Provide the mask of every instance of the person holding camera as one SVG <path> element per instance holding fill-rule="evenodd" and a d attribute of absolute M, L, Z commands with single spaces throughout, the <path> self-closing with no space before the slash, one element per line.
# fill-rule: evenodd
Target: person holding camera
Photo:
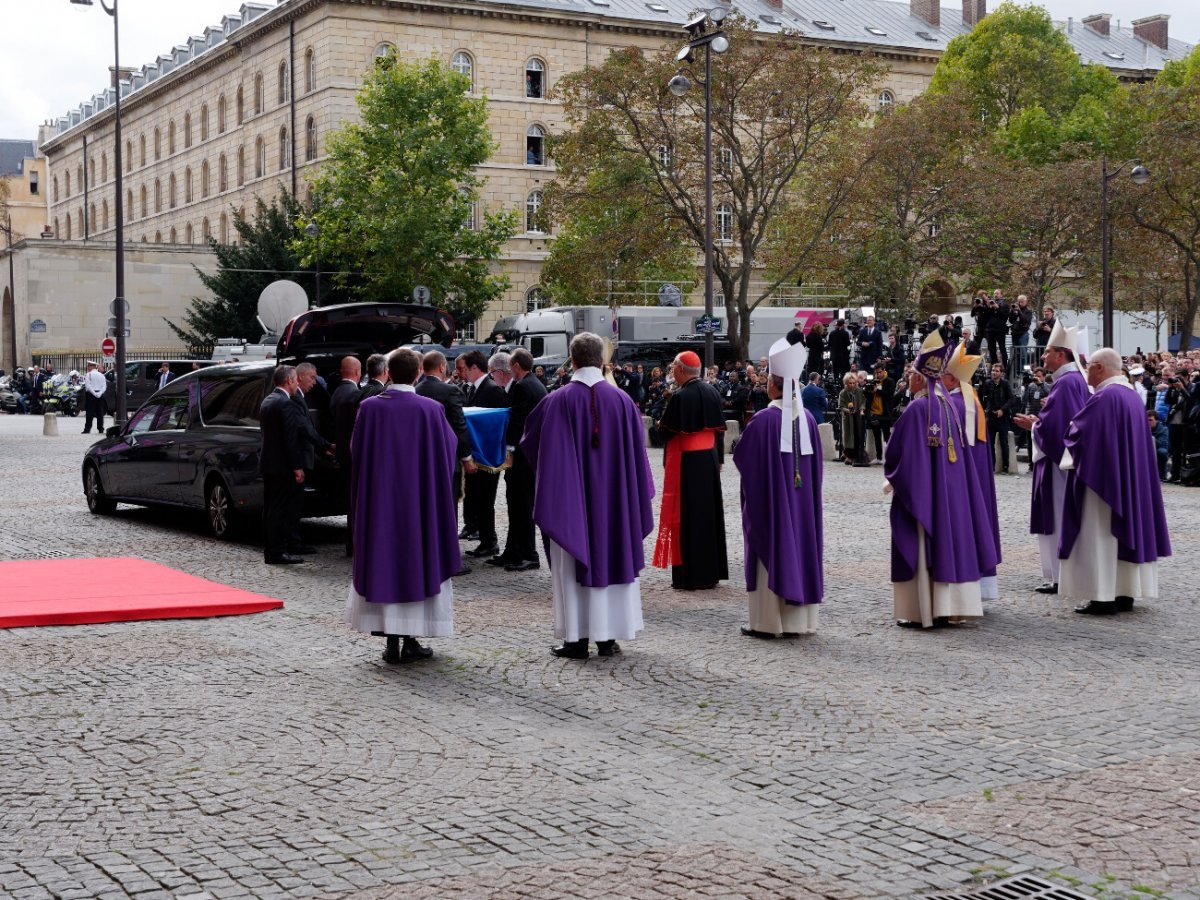
<path fill-rule="evenodd" d="M 1042 311 L 1042 318 L 1033 331 L 1035 345 L 1043 352 L 1052 333 L 1056 322 L 1056 317 L 1054 308 L 1050 306 L 1045 306 Z"/>
<path fill-rule="evenodd" d="M 984 334 L 987 339 L 989 363 L 994 364 L 1000 362 L 1006 372 L 1009 362 L 1005 339 L 1008 332 L 1008 325 L 1009 307 L 1003 296 L 1002 289 L 996 289 L 992 297 L 988 302 L 988 314 Z"/>
<path fill-rule="evenodd" d="M 883 460 L 883 444 L 890 439 L 893 416 L 892 403 L 895 393 L 896 382 L 889 377 L 885 364 L 881 362 L 876 365 L 874 372 L 874 379 L 868 378 L 864 393 L 866 422 L 865 427 L 873 436 L 877 459 Z"/>
<path fill-rule="evenodd" d="M 1017 304 L 1011 307 L 1008 313 L 1008 321 L 1017 365 L 1022 367 L 1028 364 L 1027 356 L 1028 350 L 1019 348 L 1027 348 L 1030 342 L 1030 333 L 1032 325 L 1033 310 L 1029 305 L 1028 298 L 1024 293 L 1017 296 Z"/>

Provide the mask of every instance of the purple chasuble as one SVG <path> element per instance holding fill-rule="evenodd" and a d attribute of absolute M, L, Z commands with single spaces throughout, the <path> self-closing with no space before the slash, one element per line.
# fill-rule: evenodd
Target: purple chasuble
<path fill-rule="evenodd" d="M 625 393 L 604 380 L 592 387 L 576 379 L 548 395 L 528 415 L 520 447 L 536 474 L 533 518 L 544 534 L 576 560 L 576 580 L 581 586 L 601 588 L 634 582 L 644 567 L 643 541 L 653 528 L 652 500 L 654 489 L 639 411 Z"/>
<path fill-rule="evenodd" d="M 1072 420 L 1090 397 L 1087 381 L 1072 362 L 1059 368 L 1052 381 L 1050 390 L 1032 430 L 1031 440 L 1035 441 L 1044 456 L 1032 465 L 1032 495 L 1030 525 L 1030 534 L 1055 534 L 1057 517 L 1054 507 L 1052 468 L 1057 468 L 1061 462 L 1065 439 Z"/>
<path fill-rule="evenodd" d="M 960 391 L 949 394 L 949 400 L 964 439 L 961 446 L 957 443 L 959 430 L 955 431 L 956 449 L 961 458 L 965 458 L 968 468 L 968 486 L 972 492 L 970 504 L 975 530 L 975 538 L 980 551 L 980 566 L 984 576 L 996 575 L 996 568 L 1001 561 L 1001 542 L 995 486 L 994 461 L 989 443 L 985 440 L 977 440 L 973 446 L 967 441 L 965 409 L 966 399 Z"/>
<path fill-rule="evenodd" d="M 361 402 L 351 440 L 354 551 L 352 572 L 354 589 L 372 603 L 420 602 L 438 594 L 444 582 L 461 568 L 452 480 L 458 440 L 439 402 L 409 392 L 390 390 Z"/>
<path fill-rule="evenodd" d="M 745 554 L 745 572 L 747 591 L 757 591 L 757 567 L 760 560 L 766 569 L 769 590 L 792 605 L 822 603 L 824 590 L 823 573 L 822 467 L 819 433 L 813 416 L 804 409 L 797 425 L 808 429 L 811 444 L 818 452 L 796 459 L 793 453 L 780 453 L 781 408 L 771 406 L 755 414 L 746 427 L 733 453 L 733 460 L 741 476 L 741 501 Z M 801 483 L 796 485 L 797 473 Z"/>
<path fill-rule="evenodd" d="M 1112 508 L 1111 533 L 1118 543 L 1118 560 L 1138 564 L 1150 562 L 1172 555 L 1161 492 L 1154 441 L 1148 426 L 1145 407 L 1136 391 L 1118 382 L 1099 388 L 1075 416 L 1064 443 L 1072 458 L 1073 468 L 1068 470 L 1059 558 L 1068 559 L 1079 534 L 1085 488 L 1089 488 Z"/>
<path fill-rule="evenodd" d="M 967 583 L 977 581 L 985 574 L 981 566 L 971 505 L 974 498 L 968 483 L 970 476 L 963 449 L 965 439 L 946 402 L 924 395 L 912 400 L 896 422 L 885 450 L 885 476 L 894 489 L 890 512 L 892 543 L 891 580 L 895 582 L 911 581 L 917 574 L 918 550 L 918 525 L 925 530 L 926 566 L 933 580 L 942 583 Z M 947 433 L 953 434 L 958 461 L 950 463 Z M 936 437 L 942 446 L 930 447 L 930 437 Z"/>

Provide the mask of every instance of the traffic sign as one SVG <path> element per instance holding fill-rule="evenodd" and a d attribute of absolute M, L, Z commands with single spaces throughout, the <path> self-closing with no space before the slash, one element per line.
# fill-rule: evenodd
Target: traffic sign
<path fill-rule="evenodd" d="M 421 304 L 428 304 L 431 299 L 431 291 L 426 285 L 417 285 L 413 290 L 412 295 L 415 301 Z"/>
<path fill-rule="evenodd" d="M 110 337 L 105 337 L 101 343 L 101 351 L 104 356 L 114 356 L 116 348 L 116 343 L 114 339 Z"/>
<path fill-rule="evenodd" d="M 129 308 L 129 301 L 126 299 L 118 300 L 114 298 L 110 303 L 110 314 L 115 317 L 119 317 L 122 315 L 120 307 L 123 307 L 124 315 L 128 316 Z"/>

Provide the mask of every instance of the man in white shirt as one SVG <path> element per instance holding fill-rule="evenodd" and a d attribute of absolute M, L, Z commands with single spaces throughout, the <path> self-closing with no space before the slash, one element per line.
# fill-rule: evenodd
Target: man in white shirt
<path fill-rule="evenodd" d="M 98 368 L 98 364 L 93 361 L 87 361 L 87 372 L 84 378 L 85 422 L 84 434 L 90 434 L 93 418 L 96 422 L 97 432 L 103 434 L 105 409 L 104 396 L 107 386 L 107 381 Z"/>

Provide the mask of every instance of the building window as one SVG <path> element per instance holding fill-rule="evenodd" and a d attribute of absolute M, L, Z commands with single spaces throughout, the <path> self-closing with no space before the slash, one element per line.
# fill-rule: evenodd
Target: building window
<path fill-rule="evenodd" d="M 220 243 L 224 245 L 228 244 L 228 219 L 227 214 L 223 212 L 220 217 L 219 233 Z"/>
<path fill-rule="evenodd" d="M 460 192 L 467 203 L 467 213 L 463 221 L 462 229 L 472 231 L 476 230 L 476 204 L 470 197 L 469 189 L 463 188 Z"/>
<path fill-rule="evenodd" d="M 101 226 L 102 230 L 108 230 L 109 226 L 109 209 L 107 200 L 103 200 L 101 207 Z"/>
<path fill-rule="evenodd" d="M 228 190 L 228 183 L 227 160 L 225 154 L 221 154 L 219 158 L 218 179 L 218 191 L 221 192 Z"/>
<path fill-rule="evenodd" d="M 310 47 L 306 52 L 305 57 L 305 89 L 306 93 L 310 93 L 315 90 L 316 78 L 315 51 Z"/>
<path fill-rule="evenodd" d="M 65 194 L 65 198 L 69 199 L 71 195 L 71 178 L 69 170 L 64 173 Z"/>
<path fill-rule="evenodd" d="M 238 126 L 244 123 L 244 92 L 243 87 L 239 85 L 236 95 L 236 119 Z"/>
<path fill-rule="evenodd" d="M 545 164 L 544 141 L 544 132 L 540 125 L 531 125 L 527 131 L 527 156 L 526 165 L 541 166 Z"/>
<path fill-rule="evenodd" d="M 108 160 L 106 152 L 102 152 L 101 161 L 101 183 L 107 183 L 109 178 L 108 169 Z"/>
<path fill-rule="evenodd" d="M 176 228 L 172 227 L 169 232 L 169 244 L 177 244 L 177 233 Z"/>
<path fill-rule="evenodd" d="M 88 168 L 89 176 L 89 180 L 92 185 L 96 185 L 96 171 L 95 160 L 94 157 L 89 160 Z"/>
<path fill-rule="evenodd" d="M 83 164 L 77 165 L 77 187 L 82 192 L 85 188 Z"/>
<path fill-rule="evenodd" d="M 892 91 L 888 90 L 882 90 L 878 96 L 877 102 L 879 111 L 885 111 L 895 104 L 895 97 Z"/>
<path fill-rule="evenodd" d="M 30 194 L 35 196 L 39 194 L 39 173 L 35 170 L 31 170 L 29 174 L 29 186 Z"/>
<path fill-rule="evenodd" d="M 265 102 L 264 91 L 265 93 L 264 83 L 264 79 L 261 73 L 255 75 L 254 86 L 254 115 L 261 115 L 264 109 Z"/>
<path fill-rule="evenodd" d="M 190 204 L 193 200 L 193 188 L 192 171 L 189 167 L 185 169 L 184 178 L 184 200 L 185 204 Z"/>
<path fill-rule="evenodd" d="M 671 171 L 672 165 L 672 149 L 666 144 L 658 146 L 657 156 L 659 165 L 661 171 L 666 172 Z"/>
<path fill-rule="evenodd" d="M 211 239 L 211 227 L 209 219 L 206 216 L 202 221 L 202 234 L 203 242 L 206 243 Z"/>
<path fill-rule="evenodd" d="M 95 232 L 97 223 L 96 207 L 95 203 L 92 203 L 89 210 L 88 231 Z"/>
<path fill-rule="evenodd" d="M 477 319 L 470 322 L 464 324 L 456 323 L 456 334 L 459 341 L 465 343 L 476 343 L 478 331 L 477 324 Z"/>
<path fill-rule="evenodd" d="M 168 187 L 168 202 L 169 208 L 174 209 L 177 205 L 177 181 L 176 176 L 172 173 L 169 178 Z"/>
<path fill-rule="evenodd" d="M 56 237 L 60 237 L 60 223 L 58 217 L 55 217 L 53 224 L 53 232 Z"/>
<path fill-rule="evenodd" d="M 194 243 L 194 232 L 193 227 L 190 223 L 186 226 L 185 235 L 185 243 L 190 245 Z"/>
<path fill-rule="evenodd" d="M 161 159 L 161 130 L 157 126 L 154 130 L 153 142 L 154 154 L 154 159 L 157 161 Z"/>
<path fill-rule="evenodd" d="M 174 120 L 171 120 L 168 127 L 168 155 L 174 155 L 176 151 L 176 124 Z"/>
<path fill-rule="evenodd" d="M 539 286 L 535 286 L 526 293 L 526 304 L 527 312 L 533 312 L 545 308 L 549 305 L 549 299 L 544 290 Z"/>
<path fill-rule="evenodd" d="M 148 216 L 148 193 L 144 184 L 139 190 L 140 208 L 140 217 L 144 219 Z"/>
<path fill-rule="evenodd" d="M 279 131 L 279 170 L 284 171 L 290 166 L 290 146 L 288 132 L 286 126 Z"/>
<path fill-rule="evenodd" d="M 200 170 L 200 194 L 201 198 L 207 198 L 209 195 L 210 169 L 208 162 L 206 160 L 202 162 Z"/>
<path fill-rule="evenodd" d="M 126 193 L 126 197 L 124 209 L 126 210 L 129 217 L 133 217 L 135 213 L 132 189 L 128 189 Z"/>
<path fill-rule="evenodd" d="M 525 76 L 526 98 L 540 99 L 544 97 L 545 87 L 545 65 L 539 58 L 531 58 L 525 65 Z"/>
<path fill-rule="evenodd" d="M 262 137 L 256 139 L 255 159 L 255 178 L 261 178 L 265 175 L 266 167 L 266 158 L 265 143 Z"/>
<path fill-rule="evenodd" d="M 218 102 L 217 114 L 218 122 L 218 134 L 224 134 L 226 130 L 226 111 L 227 105 L 225 95 L 220 95 Z"/>
<path fill-rule="evenodd" d="M 156 178 L 154 185 L 154 207 L 155 213 L 160 213 L 162 210 L 162 194 L 161 181 Z"/>
<path fill-rule="evenodd" d="M 535 190 L 528 195 L 526 203 L 526 218 L 527 232 L 532 233 L 545 233 L 540 221 L 540 211 L 543 200 L 543 193 L 539 190 Z"/>
<path fill-rule="evenodd" d="M 317 160 L 317 130 L 314 116 L 309 116 L 306 122 L 305 131 L 305 161 L 310 162 Z"/>
<path fill-rule="evenodd" d="M 190 112 L 186 113 L 185 112 L 183 129 L 184 131 L 184 149 L 192 147 L 192 124 Z"/>
<path fill-rule="evenodd" d="M 139 136 L 139 165 L 144 167 L 146 164 L 146 139 L 144 134 Z"/>
<path fill-rule="evenodd" d="M 373 58 L 376 65 L 382 65 L 389 59 L 394 58 L 397 54 L 396 47 L 388 42 L 378 44 L 373 53 Z"/>
<path fill-rule="evenodd" d="M 132 142 L 127 139 L 125 147 L 125 170 L 127 174 L 132 171 L 133 155 Z"/>
<path fill-rule="evenodd" d="M 727 203 L 720 203 L 717 208 L 716 213 L 716 239 L 718 243 L 727 244 L 732 243 L 733 231 L 733 208 L 731 204 Z"/>
<path fill-rule="evenodd" d="M 290 98 L 290 83 L 288 67 L 286 62 L 280 64 L 278 71 L 278 102 L 281 106 L 287 103 Z"/>
<path fill-rule="evenodd" d="M 464 51 L 457 51 L 452 58 L 452 69 L 456 72 L 466 77 L 470 82 L 469 90 L 474 90 L 473 71 L 473 61 L 471 55 Z"/>
<path fill-rule="evenodd" d="M 725 147 L 718 148 L 717 161 L 717 172 L 719 176 L 727 179 L 731 177 L 733 172 L 733 152 L 731 148 Z"/>
<path fill-rule="evenodd" d="M 162 244 L 162 235 L 161 231 L 156 231 L 154 238 L 154 243 L 158 244 Z"/>
<path fill-rule="evenodd" d="M 59 182 L 57 176 L 54 176 L 52 180 L 52 196 L 55 203 L 59 202 Z"/>
<path fill-rule="evenodd" d="M 244 146 L 239 146 L 237 156 L 237 183 L 240 188 L 245 182 L 245 150 Z"/>
<path fill-rule="evenodd" d="M 201 108 L 200 117 L 200 137 L 201 141 L 206 141 L 209 137 L 209 109 L 207 104 L 203 104 Z"/>
<path fill-rule="evenodd" d="M 67 241 L 72 239 L 72 228 L 71 215 L 68 211 L 65 218 L 66 228 L 64 237 Z"/>

